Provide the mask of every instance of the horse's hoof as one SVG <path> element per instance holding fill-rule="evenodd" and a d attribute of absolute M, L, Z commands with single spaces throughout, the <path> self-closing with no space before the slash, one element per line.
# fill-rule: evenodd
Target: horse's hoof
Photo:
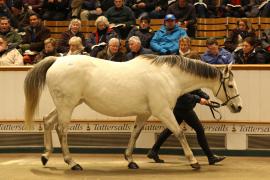
<path fill-rule="evenodd" d="M 77 171 L 82 171 L 84 169 L 78 164 L 77 164 L 70 169 Z"/>
<path fill-rule="evenodd" d="M 128 165 L 128 168 L 131 169 L 139 169 L 139 167 L 136 163 L 132 162 L 131 161 Z"/>
<path fill-rule="evenodd" d="M 193 163 L 195 164 L 190 164 L 190 165 L 193 169 L 198 170 L 200 169 L 200 164 L 198 163 Z"/>
<path fill-rule="evenodd" d="M 45 166 L 47 164 L 48 160 L 45 156 L 41 156 L 41 160 L 43 165 Z"/>

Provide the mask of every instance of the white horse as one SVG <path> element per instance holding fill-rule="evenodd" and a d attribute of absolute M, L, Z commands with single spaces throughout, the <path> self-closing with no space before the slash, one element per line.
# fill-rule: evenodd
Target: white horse
<path fill-rule="evenodd" d="M 169 128 L 180 141 L 186 157 L 193 168 L 201 168 L 189 147 L 182 130 L 178 125 L 172 111 L 175 105 L 177 98 L 187 92 L 204 87 L 211 89 L 221 101 L 227 105 L 231 112 L 240 112 L 242 104 L 230 66 L 226 66 L 222 72 L 215 67 L 196 60 L 189 59 L 179 56 L 162 56 L 148 55 L 140 56 L 130 61 L 122 63 L 102 60 L 87 56 L 79 55 L 72 56 L 58 57 L 50 57 L 46 58 L 31 69 L 26 77 L 24 86 L 25 94 L 25 119 L 27 127 L 31 127 L 31 123 L 38 104 L 41 92 L 46 82 L 56 108 L 48 116 L 44 118 L 44 136 L 46 150 L 41 158 L 43 165 L 46 164 L 52 152 L 52 136 L 51 132 L 55 125 L 59 137 L 65 162 L 70 165 L 72 170 L 82 170 L 82 167 L 73 160 L 70 155 L 67 143 L 68 126 L 74 108 L 83 102 L 96 111 L 106 115 L 118 117 L 131 116 L 136 116 L 134 127 L 125 154 L 125 159 L 129 162 L 128 167 L 134 169 L 139 168 L 137 164 L 133 161 L 132 155 L 135 143 L 147 119 L 152 115 L 163 122 L 165 126 Z"/>

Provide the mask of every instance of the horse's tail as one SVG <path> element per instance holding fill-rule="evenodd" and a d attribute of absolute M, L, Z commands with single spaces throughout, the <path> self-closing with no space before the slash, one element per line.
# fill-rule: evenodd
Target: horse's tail
<path fill-rule="evenodd" d="M 56 57 L 51 56 L 46 58 L 39 63 L 34 66 L 28 73 L 25 79 L 24 83 L 25 103 L 25 125 L 27 129 L 30 129 L 32 124 L 33 118 L 34 115 L 37 109 L 37 106 L 39 102 L 41 93 L 44 87 L 46 79 L 46 74 L 48 70 L 56 60 L 58 58 Z"/>

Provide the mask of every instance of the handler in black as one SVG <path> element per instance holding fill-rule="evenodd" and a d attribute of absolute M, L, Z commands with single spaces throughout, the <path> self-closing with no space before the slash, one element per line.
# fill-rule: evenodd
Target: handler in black
<path fill-rule="evenodd" d="M 198 142 L 205 154 L 208 158 L 209 164 L 212 165 L 225 159 L 225 157 L 224 156 L 220 156 L 214 155 L 212 151 L 210 150 L 204 131 L 204 129 L 201 123 L 194 110 L 193 109 L 196 105 L 196 103 L 199 103 L 203 105 L 209 104 L 208 103 L 209 96 L 206 93 L 201 90 L 195 90 L 182 96 L 178 98 L 176 105 L 173 112 L 178 123 L 179 124 L 180 124 L 184 121 L 191 127 L 196 131 L 197 137 Z M 164 160 L 160 159 L 158 155 L 158 152 L 161 146 L 172 133 L 167 127 L 160 135 L 156 142 L 152 148 L 148 153 L 147 157 L 151 159 L 155 160 L 156 163 L 164 163 Z"/>

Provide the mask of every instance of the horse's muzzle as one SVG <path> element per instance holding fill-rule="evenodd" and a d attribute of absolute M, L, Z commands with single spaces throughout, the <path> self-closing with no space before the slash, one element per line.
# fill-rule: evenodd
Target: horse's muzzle
<path fill-rule="evenodd" d="M 233 104 L 231 104 L 231 108 L 233 109 L 235 113 L 239 113 L 242 109 L 242 106 L 238 105 L 240 106 L 236 106 Z"/>

